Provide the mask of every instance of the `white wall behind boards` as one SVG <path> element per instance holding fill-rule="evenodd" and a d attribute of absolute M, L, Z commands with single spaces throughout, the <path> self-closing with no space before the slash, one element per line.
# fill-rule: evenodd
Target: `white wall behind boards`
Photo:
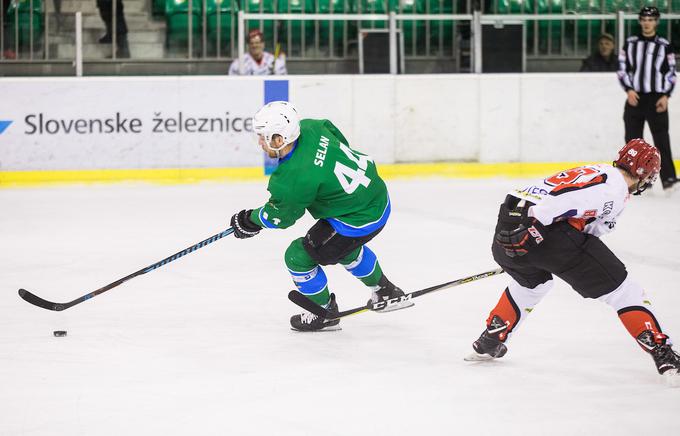
<path fill-rule="evenodd" d="M 491 162 L 536 161 L 610 160 L 623 142 L 622 114 L 625 96 L 614 74 L 576 74 L 364 76 L 288 76 L 289 98 L 307 118 L 330 118 L 346 135 L 352 146 L 373 156 L 378 162 L 422 162 L 455 160 Z M 77 169 L 254 166 L 262 164 L 262 155 L 251 133 L 250 117 L 265 101 L 263 78 L 191 77 L 145 77 L 0 79 L 0 135 L 0 171 Z M 680 114 L 672 97 L 670 104 L 671 143 L 680 131 Z"/>

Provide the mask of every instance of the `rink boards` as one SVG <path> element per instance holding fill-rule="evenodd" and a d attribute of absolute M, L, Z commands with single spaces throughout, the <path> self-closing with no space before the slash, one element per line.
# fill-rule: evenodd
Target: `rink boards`
<path fill-rule="evenodd" d="M 290 76 L 280 79 L 220 77 L 0 78 L 0 88 L 4 96 L 0 112 L 0 184 L 141 180 L 176 183 L 197 180 L 248 180 L 262 177 L 263 157 L 252 132 L 252 114 L 267 101 L 289 98 L 307 118 L 329 118 L 349 137 L 350 145 L 373 156 L 380 165 L 386 176 L 435 175 L 458 177 L 478 177 L 492 175 L 529 176 L 564 167 L 566 162 L 610 161 L 623 142 L 622 114 L 624 95 L 614 74 L 507 74 L 497 75 L 345 76 Z M 680 125 L 680 114 L 670 109 L 671 138 Z"/>

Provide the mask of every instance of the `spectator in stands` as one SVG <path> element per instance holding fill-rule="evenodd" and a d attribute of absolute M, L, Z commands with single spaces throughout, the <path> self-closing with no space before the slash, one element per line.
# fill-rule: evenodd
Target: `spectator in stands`
<path fill-rule="evenodd" d="M 279 53 L 278 46 L 275 55 L 264 50 L 265 47 L 263 33 L 258 29 L 252 29 L 248 34 L 247 40 L 248 46 L 248 51 L 241 60 L 243 69 L 243 75 L 283 75 L 287 74 L 285 62 L 285 54 Z M 239 59 L 235 59 L 232 63 L 229 69 L 229 75 L 240 75 L 240 70 Z"/>
<path fill-rule="evenodd" d="M 117 48 L 116 57 L 121 58 L 130 58 L 130 55 L 127 36 L 128 30 L 123 11 L 124 8 L 122 0 L 116 0 L 116 44 Z M 113 0 L 97 0 L 97 5 L 101 17 L 104 22 L 106 29 L 106 33 L 99 39 L 99 43 L 104 44 L 111 44 L 113 39 Z"/>
<path fill-rule="evenodd" d="M 640 34 L 628 37 L 619 55 L 619 68 L 618 75 L 620 83 L 627 94 L 623 117 L 625 125 L 625 141 L 642 137 L 645 121 L 649 124 L 655 145 L 661 154 L 660 178 L 664 189 L 668 189 L 678 182 L 671 152 L 669 130 L 668 103 L 676 82 L 676 62 L 673 49 L 668 40 L 656 34 L 661 12 L 656 7 L 644 6 L 639 13 Z"/>
<path fill-rule="evenodd" d="M 614 37 L 608 33 L 603 33 L 598 39 L 598 50 L 584 59 L 580 71 L 583 72 L 598 72 L 617 71 L 618 67 L 618 61 L 614 51 L 615 43 Z"/>

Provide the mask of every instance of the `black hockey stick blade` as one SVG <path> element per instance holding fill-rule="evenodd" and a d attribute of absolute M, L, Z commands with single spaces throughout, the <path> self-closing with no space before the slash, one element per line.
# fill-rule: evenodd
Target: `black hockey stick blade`
<path fill-rule="evenodd" d="M 120 285 L 133 278 L 147 273 L 163 266 L 210 244 L 220 239 L 233 233 L 235 229 L 229 228 L 168 257 L 164 259 L 117 280 L 67 303 L 56 303 L 48 301 L 22 288 L 18 292 L 21 298 L 31 304 L 48 310 L 57 311 L 62 311 L 83 302 Z"/>
<path fill-rule="evenodd" d="M 299 292 L 294 290 L 291 290 L 288 295 L 289 300 L 304 309 L 316 315 L 324 318 L 327 313 L 326 309 L 320 306 L 313 302 L 308 298 Z"/>
<path fill-rule="evenodd" d="M 20 297 L 29 303 L 36 306 L 49 310 L 57 311 L 61 311 L 71 306 L 67 303 L 63 304 L 51 302 L 43 299 L 28 291 L 24 289 L 19 289 L 18 294 L 19 292 Z"/>
<path fill-rule="evenodd" d="M 328 318 L 328 313 L 326 309 L 312 301 L 298 291 L 293 290 L 288 293 L 289 300 L 304 309 L 320 317 L 327 319 L 335 319 L 366 311 L 370 310 L 372 309 L 368 305 L 352 309 L 338 313 L 338 315 L 334 317 Z"/>
<path fill-rule="evenodd" d="M 288 297 L 291 301 L 306 310 L 320 317 L 327 319 L 337 319 L 356 314 L 368 311 L 375 311 L 384 309 L 389 306 L 396 304 L 436 291 L 457 286 L 504 273 L 504 270 L 500 268 L 490 271 L 436 285 L 406 294 L 400 297 L 385 301 L 369 304 L 340 312 L 334 316 L 330 316 L 327 310 L 313 302 L 302 294 L 296 291 L 289 292 Z"/>

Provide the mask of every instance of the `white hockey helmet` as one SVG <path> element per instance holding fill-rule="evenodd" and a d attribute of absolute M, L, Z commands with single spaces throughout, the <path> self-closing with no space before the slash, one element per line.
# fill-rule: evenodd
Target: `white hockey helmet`
<path fill-rule="evenodd" d="M 291 103 L 284 101 L 275 101 L 269 103 L 260 109 L 253 117 L 253 126 L 255 133 L 263 137 L 268 147 L 274 151 L 278 151 L 287 145 L 295 141 L 300 136 L 300 118 L 297 110 Z M 274 134 L 281 136 L 284 141 L 282 146 L 275 149 L 271 147 L 271 141 Z"/>

